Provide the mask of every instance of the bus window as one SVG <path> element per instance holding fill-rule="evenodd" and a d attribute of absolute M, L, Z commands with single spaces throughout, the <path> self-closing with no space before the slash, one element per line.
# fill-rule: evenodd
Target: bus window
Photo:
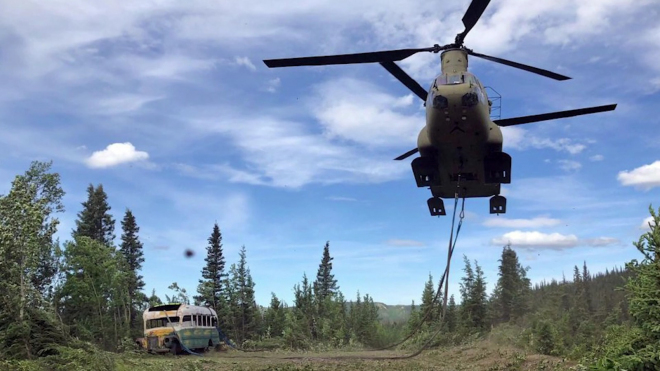
<path fill-rule="evenodd" d="M 191 315 L 184 315 L 182 321 L 183 322 L 191 322 L 192 320 L 192 319 Z"/>
<path fill-rule="evenodd" d="M 212 325 L 213 327 L 217 327 L 217 317 L 213 316 L 212 319 Z"/>
<path fill-rule="evenodd" d="M 166 327 L 170 325 L 170 322 L 174 323 L 178 323 L 180 318 L 178 317 L 169 317 L 169 322 L 167 317 L 163 317 L 161 318 L 148 320 L 146 326 L 147 329 L 155 328 L 160 327 Z"/>

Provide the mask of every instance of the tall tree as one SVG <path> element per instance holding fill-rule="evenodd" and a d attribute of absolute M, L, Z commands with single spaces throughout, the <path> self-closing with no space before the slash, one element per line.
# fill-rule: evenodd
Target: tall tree
<path fill-rule="evenodd" d="M 284 329 L 285 325 L 286 317 L 284 306 L 282 302 L 278 299 L 274 292 L 270 294 L 272 295 L 270 305 L 265 314 L 265 323 L 269 333 L 271 337 L 278 337 L 282 336 Z"/>
<path fill-rule="evenodd" d="M 526 276 L 526 271 L 519 262 L 518 257 L 515 251 L 511 249 L 510 245 L 503 247 L 499 269 L 499 277 L 494 292 L 493 299 L 495 320 L 498 322 L 508 322 L 511 320 L 519 318 L 527 312 L 529 306 L 528 304 L 530 284 Z"/>
<path fill-rule="evenodd" d="M 44 298 L 55 270 L 55 265 L 53 236 L 56 232 L 59 220 L 51 214 L 64 210 L 60 200 L 64 194 L 59 183 L 59 174 L 50 172 L 51 163 L 33 162 L 25 174 L 14 179 L 8 196 L 0 196 L 0 335 L 0 342 L 4 353 L 8 352 L 19 358 L 30 358 L 41 349 L 35 349 L 34 339 L 31 334 L 35 321 L 30 320 L 30 313 L 34 313 L 34 308 L 44 308 L 46 304 Z"/>
<path fill-rule="evenodd" d="M 238 264 L 233 272 L 232 281 L 234 281 L 234 286 L 237 292 L 237 313 L 235 313 L 237 339 L 240 344 L 245 340 L 252 338 L 256 333 L 258 322 L 257 316 L 258 310 L 254 295 L 254 288 L 255 284 L 252 279 L 247 263 L 245 246 L 242 246 L 239 255 L 239 260 Z"/>
<path fill-rule="evenodd" d="M 142 277 L 139 273 L 144 262 L 143 251 L 143 246 L 138 237 L 139 229 L 137 225 L 135 217 L 129 208 L 127 209 L 121 223 L 123 232 L 121 238 L 120 250 L 124 258 L 128 272 L 128 293 L 131 304 L 131 322 L 132 326 L 136 326 L 137 313 L 140 304 L 146 301 L 146 296 L 141 292 L 145 284 Z"/>
<path fill-rule="evenodd" d="M 88 200 L 82 203 L 83 208 L 78 214 L 78 220 L 76 220 L 76 228 L 73 232 L 73 236 L 86 236 L 98 241 L 107 246 L 112 246 L 115 237 L 114 233 L 115 221 L 109 212 L 111 209 L 107 201 L 107 196 L 101 183 L 96 188 L 91 184 L 87 188 Z"/>
<path fill-rule="evenodd" d="M 420 314 L 423 319 L 426 314 L 425 324 L 429 324 L 432 323 L 438 319 L 438 314 L 439 306 L 435 304 L 434 300 L 435 294 L 433 279 L 431 274 L 429 272 L 429 278 L 425 285 L 422 295 L 422 299 L 420 309 Z M 427 311 L 429 312 L 427 316 Z"/>
<path fill-rule="evenodd" d="M 327 297 L 335 294 L 339 288 L 333 274 L 331 273 L 332 269 L 332 260 L 335 259 L 331 257 L 329 251 L 329 241 L 327 241 L 323 249 L 323 253 L 322 260 L 319 266 L 316 279 L 313 286 L 314 286 L 315 296 L 321 301 Z"/>
<path fill-rule="evenodd" d="M 197 291 L 199 295 L 194 298 L 198 303 L 209 303 L 219 314 L 223 309 L 224 303 L 223 282 L 226 276 L 224 271 L 225 267 L 225 259 L 223 253 L 222 237 L 220 229 L 217 223 L 215 222 L 211 235 L 208 239 L 207 251 L 207 255 L 205 259 L 206 264 L 202 270 L 202 279 L 199 280 Z"/>

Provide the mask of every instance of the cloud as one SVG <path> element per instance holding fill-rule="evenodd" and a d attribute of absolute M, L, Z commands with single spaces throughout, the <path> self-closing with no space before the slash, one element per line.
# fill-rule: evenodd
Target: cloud
<path fill-rule="evenodd" d="M 248 57 L 236 57 L 235 60 L 236 64 L 244 66 L 251 70 L 255 71 L 256 70 L 256 66 L 252 63 Z"/>
<path fill-rule="evenodd" d="M 599 154 L 589 157 L 590 161 L 594 161 L 594 162 L 598 161 L 602 161 L 604 158 L 604 156 Z"/>
<path fill-rule="evenodd" d="M 619 239 L 608 237 L 604 237 L 584 239 L 580 239 L 574 234 L 567 235 L 558 233 L 544 233 L 536 231 L 524 231 L 516 230 L 495 238 L 491 239 L 491 245 L 497 245 L 502 246 L 510 243 L 512 247 L 522 248 L 527 250 L 544 249 L 560 250 L 579 246 L 583 245 L 597 247 L 602 247 L 612 245 L 617 245 L 621 243 Z"/>
<path fill-rule="evenodd" d="M 335 201 L 352 202 L 357 202 L 358 200 L 354 198 L 338 196 L 331 196 L 326 198 L 329 200 Z"/>
<path fill-rule="evenodd" d="M 652 225 L 653 219 L 653 218 L 654 217 L 650 216 L 646 218 L 645 218 L 643 222 L 641 224 L 639 228 L 643 230 L 650 231 L 651 229 L 650 225 Z"/>
<path fill-rule="evenodd" d="M 561 169 L 569 172 L 571 171 L 575 171 L 579 170 L 582 166 L 579 162 L 571 160 L 558 160 Z"/>
<path fill-rule="evenodd" d="M 386 242 L 387 245 L 401 247 L 422 247 L 426 245 L 424 242 L 413 240 L 391 239 Z"/>
<path fill-rule="evenodd" d="M 273 93 L 275 93 L 280 85 L 281 81 L 279 77 L 267 81 L 266 91 Z"/>
<path fill-rule="evenodd" d="M 594 246 L 598 247 L 601 246 L 605 246 L 621 244 L 621 242 L 619 239 L 608 237 L 598 237 L 600 238 L 586 239 L 582 242 L 590 246 Z"/>
<path fill-rule="evenodd" d="M 136 151 L 135 147 L 130 142 L 124 143 L 116 143 L 108 145 L 104 150 L 94 152 L 86 161 L 87 165 L 92 168 L 105 168 L 115 166 L 120 164 L 147 160 L 149 157 L 148 153 L 143 151 Z"/>
<path fill-rule="evenodd" d="M 553 139 L 536 137 L 527 130 L 519 127 L 503 127 L 502 130 L 504 138 L 503 143 L 505 148 L 510 148 L 518 150 L 525 150 L 530 148 L 541 149 L 549 148 L 561 152 L 566 152 L 573 155 L 581 153 L 587 146 L 581 143 L 577 143 L 568 138 Z"/>
<path fill-rule="evenodd" d="M 181 119 L 192 129 L 200 135 L 216 135 L 228 138 L 232 146 L 238 150 L 244 162 L 242 168 L 229 164 L 213 165 L 217 169 L 230 176 L 230 181 L 275 187 L 298 188 L 310 183 L 325 184 L 350 183 L 379 183 L 401 178 L 408 173 L 410 168 L 391 160 L 391 153 L 376 153 L 342 143 L 333 142 L 323 135 L 312 133 L 301 123 L 284 119 L 263 111 L 251 113 L 236 113 L 230 108 L 225 109 L 221 114 L 215 113 L 216 107 L 208 111 L 201 108 Z M 253 130 L 244 130 L 248 126 Z"/>
<path fill-rule="evenodd" d="M 517 219 L 495 218 L 490 218 L 486 220 L 482 225 L 490 227 L 513 228 L 535 228 L 550 227 L 558 225 L 561 223 L 561 220 L 541 216 L 536 218 L 528 219 Z"/>
<path fill-rule="evenodd" d="M 620 171 L 617 178 L 622 185 L 627 186 L 634 186 L 639 189 L 647 191 L 655 187 L 660 187 L 660 159 L 650 164 L 639 167 L 630 171 Z"/>
<path fill-rule="evenodd" d="M 558 233 L 547 234 L 536 231 L 528 231 L 526 232 L 518 230 L 506 233 L 500 237 L 495 238 L 491 240 L 491 244 L 496 245 L 505 245 L 510 243 L 514 247 L 520 247 L 526 249 L 543 248 L 558 249 L 558 250 L 577 246 L 579 241 L 577 236 L 573 234 L 569 235 L 565 235 Z"/>
<path fill-rule="evenodd" d="M 418 133 L 425 124 L 424 116 L 416 111 L 412 112 L 408 109 L 412 107 L 413 99 L 411 94 L 402 97 L 398 97 L 385 93 L 383 89 L 371 83 L 351 78 L 334 79 L 315 86 L 316 96 L 310 103 L 310 110 L 325 130 L 325 137 L 343 139 L 362 145 L 371 147 L 380 146 L 390 146 L 415 145 Z"/>

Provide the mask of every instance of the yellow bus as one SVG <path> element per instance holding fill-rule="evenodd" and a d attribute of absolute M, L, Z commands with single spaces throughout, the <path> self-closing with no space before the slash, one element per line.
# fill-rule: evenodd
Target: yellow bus
<path fill-rule="evenodd" d="M 194 352 L 207 351 L 211 348 L 219 348 L 220 340 L 217 328 L 218 321 L 216 311 L 209 307 L 173 303 L 148 308 L 143 312 L 144 332 L 144 337 L 136 340 L 139 346 L 151 353 L 168 353 L 179 354 L 183 352 Z"/>

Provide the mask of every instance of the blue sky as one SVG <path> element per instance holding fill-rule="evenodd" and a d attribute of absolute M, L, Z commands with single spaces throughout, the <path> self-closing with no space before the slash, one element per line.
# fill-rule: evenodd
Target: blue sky
<path fill-rule="evenodd" d="M 329 239 L 335 274 L 346 297 L 353 298 L 358 290 L 388 304 L 418 302 L 429 272 L 439 278 L 445 262 L 451 217 L 430 218 L 426 204 L 430 191 L 416 188 L 409 161 L 396 162 L 391 159 L 414 147 L 425 117 L 421 102 L 379 65 L 364 65 L 267 69 L 261 59 L 422 47 L 449 43 L 463 29 L 460 20 L 470 1 L 352 1 L 344 0 L 221 2 L 206 0 L 133 2 L 68 0 L 45 2 L 0 0 L 0 165 L 0 193 L 6 192 L 14 175 L 24 172 L 32 160 L 54 160 L 54 169 L 61 173 L 67 210 L 61 216 L 60 240 L 68 239 L 88 183 L 104 184 L 120 236 L 120 221 L 126 208 L 132 209 L 140 226 L 146 261 L 143 270 L 147 288 L 164 297 L 173 281 L 193 293 L 200 277 L 206 243 L 215 221 L 220 224 L 228 265 L 237 261 L 240 246 L 245 244 L 259 304 L 267 305 L 272 291 L 291 304 L 293 287 L 304 274 L 315 276 L 325 242 Z M 505 128 L 504 149 L 513 156 L 512 184 L 504 186 L 509 212 L 496 218 L 488 214 L 488 199 L 467 199 L 466 218 L 456 249 L 449 290 L 457 295 L 463 254 L 478 260 L 492 289 L 503 244 L 511 241 L 533 281 L 571 276 L 572 266 L 585 260 L 593 272 L 621 265 L 638 255 L 631 242 L 638 239 L 651 202 L 660 207 L 660 64 L 660 32 L 657 1 L 563 0 L 548 2 L 494 0 L 464 43 L 473 50 L 570 75 L 573 80 L 559 82 L 486 61 L 470 59 L 470 70 L 502 95 L 502 118 L 618 102 L 614 112 Z M 439 69 L 437 54 L 418 54 L 398 64 L 426 88 Z M 192 259 L 183 258 L 187 247 L 197 252 Z"/>

